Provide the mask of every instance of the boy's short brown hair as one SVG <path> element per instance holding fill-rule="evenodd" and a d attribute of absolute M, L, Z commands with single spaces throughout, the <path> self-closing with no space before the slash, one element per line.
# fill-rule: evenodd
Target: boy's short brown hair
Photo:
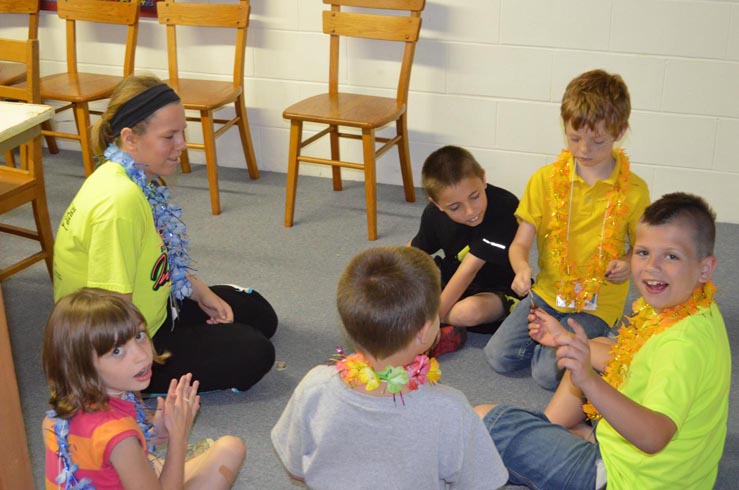
<path fill-rule="evenodd" d="M 413 247 L 398 246 L 368 248 L 353 258 L 343 272 L 337 287 L 337 306 L 345 331 L 357 349 L 363 350 L 378 359 L 384 359 L 406 347 L 427 321 L 435 319 L 438 314 L 440 299 L 440 277 L 438 269 L 429 255 Z"/>
<path fill-rule="evenodd" d="M 631 109 L 630 97 L 628 88 L 621 76 L 598 69 L 586 72 L 571 80 L 566 89 L 561 104 L 561 116 L 564 124 L 570 123 L 571 127 L 576 130 L 586 127 L 594 132 L 597 124 L 604 120 L 606 132 L 615 138 L 619 138 L 629 126 L 628 122 Z"/>
<path fill-rule="evenodd" d="M 675 224 L 679 223 L 683 227 L 687 227 L 692 233 L 693 240 L 699 257 L 703 258 L 714 255 L 715 237 L 715 224 L 716 214 L 704 199 L 691 193 L 677 192 L 664 195 L 645 209 L 640 221 L 645 224 L 652 226 L 664 225 L 670 223 Z"/>
<path fill-rule="evenodd" d="M 450 145 L 438 149 L 429 155 L 425 161 L 422 170 L 422 185 L 426 193 L 432 200 L 437 201 L 441 192 L 446 188 L 457 185 L 461 180 L 471 177 L 477 177 L 483 180 L 485 174 L 483 169 L 470 152 L 460 147 Z"/>

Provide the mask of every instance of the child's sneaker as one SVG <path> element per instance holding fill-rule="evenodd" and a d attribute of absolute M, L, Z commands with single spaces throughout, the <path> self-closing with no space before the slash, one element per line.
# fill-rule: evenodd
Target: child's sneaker
<path fill-rule="evenodd" d="M 430 357 L 438 357 L 444 354 L 457 351 L 465 344 L 467 337 L 467 329 L 463 327 L 456 327 L 449 325 L 446 326 L 442 327 L 441 326 L 439 339 L 437 343 L 430 353 Z"/>

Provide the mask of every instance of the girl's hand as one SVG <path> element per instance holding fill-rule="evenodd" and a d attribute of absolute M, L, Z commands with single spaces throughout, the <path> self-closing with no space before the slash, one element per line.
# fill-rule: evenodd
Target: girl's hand
<path fill-rule="evenodd" d="M 164 398 L 160 397 L 157 397 L 157 406 L 151 422 L 154 428 L 155 438 L 155 444 L 157 444 L 168 439 L 168 432 L 164 420 L 164 409 L 165 407 Z M 176 380 L 172 380 L 173 383 Z"/>
<path fill-rule="evenodd" d="M 174 438 L 186 441 L 192 426 L 195 417 L 200 407 L 200 397 L 197 393 L 199 382 L 197 381 L 192 382 L 192 374 L 189 373 L 182 376 L 179 380 L 173 379 L 170 384 L 166 398 L 163 402 L 163 407 L 162 414 L 164 425 L 170 441 Z"/>
<path fill-rule="evenodd" d="M 628 280 L 630 271 L 630 266 L 628 261 L 620 259 L 614 259 L 607 264 L 605 274 L 605 278 L 609 281 L 615 284 L 620 284 Z"/>

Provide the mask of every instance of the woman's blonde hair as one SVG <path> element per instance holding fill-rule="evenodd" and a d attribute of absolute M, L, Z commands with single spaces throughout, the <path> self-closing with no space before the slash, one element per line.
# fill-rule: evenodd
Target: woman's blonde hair
<path fill-rule="evenodd" d="M 125 78 L 117 85 L 112 94 L 107 108 L 98 120 L 92 126 L 92 135 L 93 151 L 96 156 L 101 157 L 106 148 L 113 142 L 120 147 L 120 136 L 115 134 L 111 127 L 111 121 L 122 105 L 141 93 L 164 82 L 154 75 L 132 75 Z M 143 134 L 152 116 L 150 116 L 134 125 L 131 129 L 135 134 Z"/>

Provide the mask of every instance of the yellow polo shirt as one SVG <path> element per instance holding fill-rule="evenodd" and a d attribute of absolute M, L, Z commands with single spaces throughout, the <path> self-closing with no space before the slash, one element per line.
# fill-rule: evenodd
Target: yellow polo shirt
<path fill-rule="evenodd" d="M 517 219 L 532 224 L 536 228 L 539 272 L 533 290 L 551 306 L 562 312 L 574 311 L 573 309 L 556 306 L 558 267 L 550 259 L 549 249 L 553 246 L 549 237 L 552 210 L 548 199 L 553 193 L 554 163 L 539 169 L 530 179 L 516 212 Z M 600 246 L 604 215 L 607 207 L 607 194 L 615 187 L 621 166 L 616 166 L 608 179 L 596 181 L 591 187 L 575 172 L 572 193 L 572 210 L 570 218 L 569 246 L 570 260 L 583 265 L 583 269 Z M 626 195 L 627 217 L 616 235 L 623 237 L 618 256 L 624 255 L 627 249 L 626 244 L 633 246 L 636 226 L 644 210 L 650 203 L 647 183 L 632 171 Z M 589 312 L 604 320 L 609 326 L 615 325 L 622 317 L 629 287 L 629 280 L 619 285 L 607 281 L 599 290 L 596 310 Z M 565 150 L 570 160 L 570 168 L 574 168 L 573 156 Z"/>

